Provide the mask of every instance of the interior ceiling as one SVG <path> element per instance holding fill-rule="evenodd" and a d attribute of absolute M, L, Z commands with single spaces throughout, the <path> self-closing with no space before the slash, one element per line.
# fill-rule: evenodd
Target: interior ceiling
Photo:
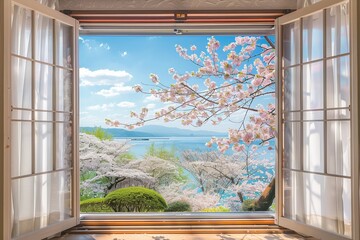
<path fill-rule="evenodd" d="M 296 9 L 297 4 L 297 0 L 59 0 L 59 4 L 60 10 L 111 10 L 134 11 L 145 10 L 150 11 L 157 10 L 185 10 L 189 11 L 194 10 L 268 10 L 275 9 L 279 10 L 284 9 L 289 9 L 291 10 Z"/>
<path fill-rule="evenodd" d="M 290 11 L 295 10 L 297 5 L 297 0 L 58 0 L 60 10 L 79 21 L 80 25 L 80 33 L 85 34 L 200 34 L 229 34 L 233 33 L 254 34 L 274 34 L 274 25 L 275 19 Z"/>

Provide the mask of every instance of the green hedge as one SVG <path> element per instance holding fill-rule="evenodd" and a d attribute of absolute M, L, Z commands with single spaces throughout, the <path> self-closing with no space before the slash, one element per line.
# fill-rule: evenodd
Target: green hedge
<path fill-rule="evenodd" d="M 189 203 L 184 201 L 175 201 L 177 202 L 170 203 L 166 209 L 165 208 L 165 212 L 190 212 L 192 211 L 191 207 Z"/>
<path fill-rule="evenodd" d="M 88 199 L 80 202 L 80 211 L 83 212 L 113 212 L 113 209 L 110 207 L 105 203 L 104 202 L 104 198 L 94 198 L 92 199 Z"/>
<path fill-rule="evenodd" d="M 127 188 L 118 189 L 109 193 L 105 198 L 104 202 L 109 206 L 116 212 L 153 212 L 164 211 L 167 207 L 166 201 L 164 199 L 160 194 L 153 190 L 142 187 L 129 187 Z"/>

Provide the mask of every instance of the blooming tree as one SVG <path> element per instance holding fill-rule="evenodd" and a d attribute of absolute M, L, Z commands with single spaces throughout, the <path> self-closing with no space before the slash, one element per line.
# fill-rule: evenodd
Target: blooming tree
<path fill-rule="evenodd" d="M 172 183 L 169 185 L 163 186 L 159 189 L 159 193 L 163 196 L 167 203 L 172 203 L 178 201 L 183 201 L 188 203 L 191 205 L 192 211 L 196 212 L 208 208 L 212 208 L 216 206 L 220 199 L 220 195 L 215 192 L 209 192 L 205 193 L 201 192 L 198 192 L 196 188 L 195 189 L 191 188 L 184 188 L 184 185 L 180 183 Z"/>
<path fill-rule="evenodd" d="M 158 190 L 164 185 L 168 185 L 173 182 L 180 182 L 182 179 L 181 172 L 179 168 L 174 161 L 167 160 L 154 156 L 144 156 L 144 158 L 136 160 L 130 162 L 125 166 L 126 168 L 135 169 L 142 171 L 153 177 L 156 181 L 155 189 Z"/>
<path fill-rule="evenodd" d="M 228 137 L 213 137 L 205 144 L 209 147 L 215 145 L 222 154 L 230 148 L 236 153 L 242 153 L 249 147 L 255 147 L 259 145 L 266 146 L 271 150 L 269 141 L 275 137 L 275 107 L 274 103 L 275 91 L 275 45 L 268 36 L 260 37 L 238 36 L 230 43 L 222 47 L 219 41 L 214 37 L 209 38 L 205 51 L 200 51 L 194 44 L 189 50 L 182 46 L 176 44 L 176 51 L 182 59 L 193 64 L 195 70 L 182 73 L 171 67 L 168 71 L 172 78 L 171 84 L 166 84 L 167 81 L 163 81 L 154 73 L 150 73 L 151 89 L 146 90 L 144 85 L 136 85 L 132 88 L 137 92 L 151 95 L 164 103 L 169 103 L 159 110 L 152 113 L 145 107 L 139 112 L 129 112 L 134 122 L 121 122 L 117 120 L 109 119 L 105 120 L 108 125 L 117 127 L 121 126 L 131 129 L 142 126 L 149 121 L 162 119 L 166 122 L 179 121 L 185 126 L 189 125 L 199 127 L 209 123 L 214 125 L 218 125 L 225 121 L 237 121 L 237 127 L 228 129 Z M 200 180 L 210 173 L 214 176 L 222 176 L 230 187 L 243 186 L 244 181 L 240 183 L 243 171 L 249 175 L 249 162 L 243 168 L 236 163 L 230 161 L 227 165 L 218 162 L 210 161 L 206 165 L 193 162 L 189 165 L 196 173 Z M 205 194 L 207 185 L 201 184 Z M 254 185 L 248 187 L 251 192 Z M 235 169 L 240 172 L 231 171 Z M 269 103 L 264 106 L 264 102 Z"/>
<path fill-rule="evenodd" d="M 106 195 L 109 192 L 118 188 L 121 183 L 131 181 L 136 183 L 141 186 L 151 186 L 155 184 L 155 178 L 148 174 L 131 166 L 121 165 L 117 159 L 119 155 L 126 152 L 129 147 L 127 143 L 115 141 L 102 141 L 95 137 L 84 133 L 80 133 L 80 147 L 79 151 L 80 159 L 80 172 L 82 179 L 80 187 L 83 195 L 86 194 L 94 195 L 94 197 Z"/>
<path fill-rule="evenodd" d="M 214 143 L 222 153 L 231 147 L 236 153 L 244 150 L 246 146 L 257 140 L 266 145 L 275 135 L 275 107 L 272 102 L 266 106 L 258 105 L 258 99 L 267 97 L 274 98 L 275 92 L 275 51 L 273 42 L 267 37 L 256 37 L 240 36 L 235 38 L 235 41 L 223 47 L 222 51 L 227 54 L 226 59 L 220 59 L 220 42 L 214 37 L 209 38 L 206 47 L 207 51 L 198 51 L 196 46 L 191 46 L 189 50 L 176 44 L 176 50 L 180 57 L 194 64 L 196 70 L 190 72 L 180 73 L 174 68 L 169 68 L 169 73 L 174 81 L 171 85 L 164 84 L 155 73 L 151 73 L 150 78 L 153 84 L 153 88 L 146 92 L 142 85 L 134 85 L 134 91 L 149 94 L 166 103 L 172 104 L 155 112 L 153 116 L 149 115 L 149 109 L 144 107 L 140 112 L 131 112 L 130 116 L 136 120 L 132 123 L 123 123 L 116 120 L 106 119 L 107 124 L 113 126 L 124 126 L 130 129 L 156 119 L 162 119 L 166 122 L 180 120 L 183 125 L 190 125 L 200 127 L 209 122 L 214 125 L 230 119 L 236 112 L 241 112 L 243 116 L 239 123 L 237 128 L 228 129 L 228 137 L 224 138 L 213 137 L 207 144 L 210 148 Z"/>
<path fill-rule="evenodd" d="M 274 173 L 274 162 L 266 158 L 262 158 L 258 151 L 238 153 L 231 155 L 227 155 L 219 153 L 213 151 L 209 152 L 200 152 L 189 150 L 182 152 L 183 158 L 180 163 L 183 168 L 190 172 L 196 180 L 202 192 L 217 192 L 220 196 L 229 195 L 238 195 L 242 201 L 243 196 L 247 198 L 253 198 L 260 194 L 273 177 Z"/>

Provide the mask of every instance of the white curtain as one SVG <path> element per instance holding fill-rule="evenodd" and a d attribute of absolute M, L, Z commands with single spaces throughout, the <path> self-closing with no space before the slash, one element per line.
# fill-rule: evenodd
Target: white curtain
<path fill-rule="evenodd" d="M 62 97 L 70 92 L 53 95 L 56 82 L 67 85 L 72 84 L 69 80 L 70 74 L 64 74 L 61 69 L 51 66 L 54 62 L 53 49 L 53 20 L 36 13 L 34 29 L 31 28 L 32 24 L 31 11 L 14 5 L 12 17 L 12 79 L 11 83 L 13 112 L 12 117 L 11 139 L 12 197 L 12 236 L 16 237 L 48 226 L 57 222 L 71 217 L 71 176 L 70 171 L 52 171 L 68 167 L 71 156 L 71 130 L 66 123 L 54 123 L 54 101 L 61 102 L 56 97 Z M 56 7 L 56 0 L 41 0 L 40 2 L 52 8 Z M 58 42 L 64 40 L 62 34 L 58 34 Z M 38 60 L 47 64 L 31 61 L 30 59 Z M 35 44 L 30 41 L 34 35 Z M 62 89 L 66 88 L 70 91 L 68 86 L 62 86 Z M 62 43 L 61 47 L 67 45 Z M 34 44 L 35 49 L 31 49 Z M 61 120 L 66 119 L 61 116 Z"/>
<path fill-rule="evenodd" d="M 313 173 L 289 172 L 285 174 L 286 187 L 290 190 L 285 195 L 285 215 L 290 218 L 333 232 L 350 236 L 351 232 L 351 180 L 347 178 L 319 175 L 315 173 L 325 173 L 350 177 L 350 121 L 345 119 L 350 119 L 349 109 L 336 110 L 303 112 L 303 119 L 309 121 L 303 123 L 303 148 L 301 149 L 303 157 L 303 167 L 305 171 Z M 315 14 L 303 19 L 303 63 L 318 60 L 320 61 L 303 65 L 303 86 L 302 93 L 304 110 L 331 108 L 347 108 L 350 104 L 350 79 L 349 56 L 337 57 L 337 55 L 349 53 L 349 24 L 348 5 L 344 4 L 326 10 L 326 26 L 326 56 L 335 58 L 329 60 L 321 60 L 324 55 L 322 46 L 324 42 L 323 35 L 323 20 L 322 13 Z M 291 135 L 284 138 L 291 143 L 286 143 L 287 148 L 285 152 L 286 159 L 297 159 L 295 146 L 298 142 L 298 133 L 288 127 L 284 133 Z M 315 1 L 302 1 L 303 7 Z M 334 121 L 322 122 L 325 117 Z M 324 61 L 326 65 L 326 79 L 324 75 Z M 324 100 L 324 89 L 326 96 L 326 107 Z M 292 167 L 297 169 L 297 165 Z"/>

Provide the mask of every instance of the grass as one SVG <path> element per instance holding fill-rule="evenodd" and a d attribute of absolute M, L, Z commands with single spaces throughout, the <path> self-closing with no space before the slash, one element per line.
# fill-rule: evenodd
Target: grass
<path fill-rule="evenodd" d="M 95 127 L 94 129 L 90 131 L 82 130 L 81 132 L 91 135 L 92 135 L 96 137 L 101 140 L 113 140 L 113 136 L 105 130 L 100 127 Z"/>

